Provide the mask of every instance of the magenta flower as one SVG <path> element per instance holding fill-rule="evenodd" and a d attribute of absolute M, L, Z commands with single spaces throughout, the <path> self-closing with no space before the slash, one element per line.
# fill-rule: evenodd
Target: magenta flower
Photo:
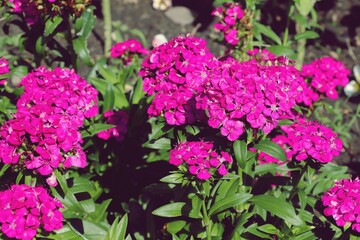
<path fill-rule="evenodd" d="M 203 117 L 203 112 L 196 109 L 194 99 L 197 93 L 201 92 L 205 83 L 210 76 L 211 72 L 212 64 L 215 60 L 214 57 L 206 46 L 205 40 L 199 38 L 187 36 L 187 37 L 180 36 L 169 41 L 153 49 L 149 57 L 144 60 L 139 75 L 143 77 L 144 91 L 149 95 L 155 95 L 148 112 L 149 116 L 164 116 L 168 124 L 173 125 L 182 125 L 187 123 L 191 123 Z"/>
<path fill-rule="evenodd" d="M 106 130 L 98 133 L 97 136 L 102 139 L 107 140 L 111 137 L 113 137 L 119 142 L 123 141 L 127 132 L 127 127 L 129 116 L 128 112 L 126 111 L 121 110 L 117 111 L 109 111 L 111 110 L 104 112 L 104 116 L 106 119 L 106 123 L 115 125 L 115 127 Z"/>
<path fill-rule="evenodd" d="M 120 42 L 116 44 L 110 49 L 112 59 L 113 58 L 120 58 L 122 61 L 124 65 L 129 65 L 132 61 L 132 60 L 135 55 L 146 55 L 148 54 L 148 50 L 142 46 L 142 44 L 138 41 L 134 39 L 130 39 L 123 42 Z"/>
<path fill-rule="evenodd" d="M 170 151 L 170 158 L 169 163 L 178 166 L 182 165 L 186 167 L 192 175 L 196 175 L 198 179 L 203 180 L 209 180 L 216 171 L 222 176 L 226 175 L 228 173 L 226 165 L 232 163 L 232 159 L 230 155 L 226 152 L 216 153 L 213 149 L 213 143 L 209 142 L 202 141 L 198 142 L 192 142 L 186 141 L 178 144 L 175 148 Z"/>
<path fill-rule="evenodd" d="M 261 130 L 267 134 L 273 130 L 281 119 L 286 119 L 293 118 L 292 108 L 296 105 L 296 98 L 303 93 L 298 90 L 303 80 L 298 72 L 293 66 L 289 65 L 287 60 L 279 58 L 270 65 L 264 65 L 254 60 L 240 63 L 235 60 L 228 58 L 223 61 L 219 61 L 211 74 L 209 82 L 204 84 L 204 90 L 197 95 L 196 99 L 198 108 L 205 110 L 209 119 L 208 122 L 209 126 L 220 129 L 221 134 L 227 137 L 230 141 L 234 141 L 240 137 L 245 131 L 245 126 L 249 125 L 251 128 Z"/>
<path fill-rule="evenodd" d="M 324 216 L 331 216 L 335 220 L 337 225 L 341 227 L 348 223 L 352 224 L 351 225 L 352 229 L 360 233 L 360 182 L 359 177 L 353 180 L 349 179 L 345 179 L 335 182 L 333 187 L 328 190 L 322 197 L 322 202 L 324 206 Z"/>
<path fill-rule="evenodd" d="M 336 136 L 338 135 L 331 130 L 331 129 L 321 125 L 321 124 L 314 122 L 307 122 L 303 119 L 299 119 L 298 121 L 294 123 L 290 126 L 283 126 L 281 127 L 286 134 L 287 142 L 291 149 L 291 154 L 299 161 L 305 160 L 311 158 L 321 163 L 326 163 L 332 161 L 334 156 L 339 156 L 342 149 L 342 143 L 341 139 Z"/>
<path fill-rule="evenodd" d="M 309 64 L 304 64 L 302 68 L 302 76 L 308 79 L 309 84 L 314 91 L 321 94 L 325 94 L 328 98 L 333 99 L 337 99 L 338 95 L 336 87 L 339 86 L 345 86 L 349 82 L 348 75 L 350 74 L 350 70 L 345 67 L 342 62 L 336 60 L 330 57 L 323 57 L 316 60 Z"/>
<path fill-rule="evenodd" d="M 0 218 L 1 230 L 7 237 L 25 240 L 32 240 L 35 236 L 39 228 L 49 232 L 61 229 L 63 225 L 63 216 L 59 209 L 64 207 L 58 200 L 51 197 L 42 186 L 33 187 L 23 184 L 21 185 L 13 185 L 7 190 L 0 192 Z"/>
<path fill-rule="evenodd" d="M 81 147 L 82 138 L 78 128 L 82 127 L 84 118 L 94 117 L 98 113 L 97 97 L 98 91 L 94 88 L 72 70 L 57 68 L 51 71 L 44 68 L 40 67 L 23 78 L 21 84 L 24 88 L 24 92 L 20 97 L 17 103 L 18 111 L 14 115 L 13 119 L 6 121 L 0 128 L 0 159 L 3 163 L 16 165 L 21 169 L 25 168 L 31 170 L 44 176 L 48 176 L 52 174 L 54 169 L 60 168 L 79 167 L 86 167 L 86 157 Z M 49 180 L 50 184 L 55 185 L 54 181 Z"/>
<path fill-rule="evenodd" d="M 238 44 L 240 41 L 239 34 L 242 24 L 240 20 L 245 16 L 244 12 L 241 7 L 240 4 L 236 3 L 225 3 L 223 7 L 217 7 L 212 13 L 212 14 L 220 19 L 220 22 L 216 23 L 214 26 L 214 28 L 222 32 L 227 43 L 234 46 Z"/>

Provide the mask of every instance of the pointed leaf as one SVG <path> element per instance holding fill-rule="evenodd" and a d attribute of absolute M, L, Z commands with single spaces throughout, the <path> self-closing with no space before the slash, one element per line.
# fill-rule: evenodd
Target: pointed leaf
<path fill-rule="evenodd" d="M 236 142 L 235 140 L 233 147 L 235 158 L 238 164 L 241 168 L 244 168 L 246 163 L 247 153 L 247 146 L 246 142 L 238 140 Z"/>
<path fill-rule="evenodd" d="M 154 210 L 152 213 L 154 215 L 162 217 L 178 217 L 183 215 L 182 211 L 184 207 L 187 204 L 184 202 L 174 202 L 160 207 Z"/>
<path fill-rule="evenodd" d="M 233 195 L 220 200 L 221 201 L 217 201 L 210 209 L 208 213 L 209 216 L 211 216 L 218 213 L 223 211 L 229 208 L 234 207 L 240 204 L 244 203 L 250 199 L 253 195 L 248 193 L 240 193 Z"/>
<path fill-rule="evenodd" d="M 319 37 L 319 34 L 317 32 L 313 31 L 304 31 L 306 32 L 299 33 L 294 36 L 295 41 L 296 40 L 307 39 L 314 39 Z"/>
<path fill-rule="evenodd" d="M 254 148 L 259 150 L 270 155 L 271 156 L 281 161 L 286 162 L 287 160 L 286 154 L 285 153 L 281 146 L 274 142 L 267 140 L 263 140 L 254 146 Z"/>
<path fill-rule="evenodd" d="M 281 41 L 280 37 L 270 28 L 264 25 L 257 22 L 254 23 L 254 28 L 256 28 L 256 32 L 257 31 L 263 34 L 272 40 L 277 44 L 280 45 L 282 44 Z"/>
<path fill-rule="evenodd" d="M 292 205 L 284 200 L 282 199 L 267 195 L 258 195 L 253 197 L 248 201 L 252 202 L 259 207 L 269 212 L 270 213 L 279 217 L 291 224 L 296 226 L 300 226 L 303 222 L 301 218 L 297 215 Z"/>
<path fill-rule="evenodd" d="M 45 25 L 45 29 L 44 34 L 45 36 L 49 36 L 49 35 L 54 33 L 54 31 L 57 27 L 62 22 L 63 18 L 59 16 L 55 16 L 50 18 L 46 21 Z"/>

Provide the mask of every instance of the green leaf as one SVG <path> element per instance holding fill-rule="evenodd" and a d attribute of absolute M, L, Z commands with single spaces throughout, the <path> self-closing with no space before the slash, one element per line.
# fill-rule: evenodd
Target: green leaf
<path fill-rule="evenodd" d="M 267 49 L 274 54 L 278 56 L 285 56 L 289 57 L 293 56 L 295 52 L 290 48 L 286 46 L 278 45 L 274 45 L 268 48 Z"/>
<path fill-rule="evenodd" d="M 259 150 L 270 155 L 271 156 L 281 161 L 286 162 L 287 160 L 286 154 L 285 153 L 281 146 L 274 142 L 267 140 L 263 140 L 254 146 L 254 148 Z"/>
<path fill-rule="evenodd" d="M 74 27 L 77 36 L 82 36 L 80 37 L 88 38 L 89 35 L 94 27 L 96 18 L 95 17 L 93 13 L 93 9 L 92 8 L 88 8 L 82 13 L 81 17 L 77 18 L 75 22 Z"/>
<path fill-rule="evenodd" d="M 89 82 L 104 96 L 107 88 L 108 87 L 108 83 L 104 80 L 100 78 L 92 77 L 93 78 L 88 78 Z"/>
<path fill-rule="evenodd" d="M 167 223 L 167 231 L 171 234 L 175 234 L 184 228 L 184 227 L 187 223 L 186 221 L 182 220 L 178 220 L 176 221 L 175 221 Z"/>
<path fill-rule="evenodd" d="M 266 36 L 272 40 L 277 44 L 280 45 L 282 44 L 281 41 L 280 37 L 270 28 L 260 23 L 256 22 L 254 24 L 254 29 L 259 32 Z"/>
<path fill-rule="evenodd" d="M 278 230 L 274 225 L 270 224 L 265 224 L 263 225 L 258 227 L 258 231 L 259 230 L 266 233 L 272 234 L 276 234 L 278 231 Z"/>
<path fill-rule="evenodd" d="M 78 56 L 87 66 L 92 67 L 94 64 L 91 59 L 89 51 L 87 47 L 87 41 L 85 37 L 78 37 L 74 39 L 73 40 L 73 46 L 74 50 Z"/>
<path fill-rule="evenodd" d="M 210 209 L 208 213 L 209 216 L 211 216 L 218 213 L 223 211 L 229 208 L 234 207 L 240 204 L 244 203 L 250 199 L 253 195 L 248 193 L 240 193 L 233 195 L 220 200 L 221 201 L 217 201 Z"/>
<path fill-rule="evenodd" d="M 184 202 L 174 202 L 160 207 L 154 210 L 152 213 L 154 215 L 162 217 L 178 217 L 183 216 L 183 212 L 184 206 L 187 204 Z"/>
<path fill-rule="evenodd" d="M 160 181 L 166 183 L 181 184 L 183 181 L 184 175 L 180 173 L 174 173 L 172 174 L 171 174 L 160 179 Z"/>
<path fill-rule="evenodd" d="M 91 125 L 87 130 L 83 130 L 81 133 L 83 138 L 94 136 L 96 134 L 102 131 L 115 127 L 115 125 L 109 124 L 96 123 L 96 124 Z"/>
<path fill-rule="evenodd" d="M 255 223 L 246 228 L 246 232 L 248 232 L 258 237 L 260 238 L 258 239 L 267 239 L 272 240 L 273 238 L 274 237 L 270 236 L 269 235 L 262 232 L 258 231 L 258 225 L 259 224 Z"/>
<path fill-rule="evenodd" d="M 83 238 L 81 237 L 72 230 L 68 225 L 64 225 L 61 229 L 57 230 L 56 230 L 48 236 L 37 236 L 39 237 L 43 237 L 43 239 L 63 240 L 83 240 Z"/>
<path fill-rule="evenodd" d="M 44 34 L 45 36 L 49 36 L 49 35 L 54 33 L 55 30 L 63 20 L 63 18 L 59 16 L 55 16 L 48 19 L 45 24 L 45 29 Z"/>
<path fill-rule="evenodd" d="M 105 66 L 100 65 L 98 68 L 99 74 L 100 72 L 101 76 L 103 76 L 106 81 L 115 85 L 115 84 L 119 83 L 119 81 L 116 77 L 116 76 L 110 69 L 105 67 Z"/>
<path fill-rule="evenodd" d="M 241 214 L 239 218 L 237 220 L 230 236 L 232 240 L 236 233 L 241 234 L 245 231 L 245 224 L 248 220 L 249 218 L 253 216 L 253 213 L 250 213 L 246 212 L 242 214 Z"/>
<path fill-rule="evenodd" d="M 138 104 L 143 97 L 145 96 L 145 92 L 143 90 L 143 83 L 142 79 L 138 78 L 135 85 L 133 93 L 131 99 L 131 103 L 134 104 Z"/>
<path fill-rule="evenodd" d="M 10 164 L 4 164 L 1 169 L 0 172 L 0 177 L 3 176 L 6 171 L 10 166 Z"/>
<path fill-rule="evenodd" d="M 246 163 L 247 153 L 247 145 L 245 141 L 242 141 L 238 140 L 234 142 L 233 147 L 235 158 L 238 164 L 241 168 L 244 168 Z"/>
<path fill-rule="evenodd" d="M 123 91 L 118 88 L 117 86 L 113 85 L 111 85 L 115 95 L 115 100 L 114 105 L 119 109 L 127 108 L 129 106 L 129 102 L 125 95 Z"/>
<path fill-rule="evenodd" d="M 115 100 L 115 95 L 113 89 L 114 88 L 110 85 L 108 85 L 105 92 L 104 96 L 103 109 L 102 111 L 105 112 L 110 109 L 113 109 Z"/>
<path fill-rule="evenodd" d="M 307 16 L 311 11 L 314 7 L 316 0 L 295 0 L 295 5 L 298 10 L 303 16 Z"/>
<path fill-rule="evenodd" d="M 154 141 L 146 142 L 148 143 L 143 144 L 143 147 L 145 147 L 153 149 L 163 149 L 170 150 L 171 148 L 171 143 L 170 139 L 166 138 L 161 138 Z"/>
<path fill-rule="evenodd" d="M 304 31 L 306 32 L 299 33 L 294 36 L 294 39 L 298 41 L 298 40 L 305 39 L 312 39 L 319 38 L 319 34 L 317 32 L 313 31 Z"/>
<path fill-rule="evenodd" d="M 107 217 L 107 209 L 110 204 L 112 200 L 110 199 L 108 199 L 103 201 L 99 204 L 95 204 L 95 211 L 91 213 L 90 212 L 91 219 L 95 222 L 97 222 L 106 221 Z"/>
<path fill-rule="evenodd" d="M 277 216 L 281 218 L 287 222 L 293 225 L 298 226 L 302 225 L 303 223 L 302 219 L 297 215 L 296 214 L 294 209 L 293 206 L 289 203 L 282 199 L 267 195 L 256 195 L 258 196 L 254 196 L 248 201 L 252 202 L 259 207 L 267 211 L 272 214 Z"/>
<path fill-rule="evenodd" d="M 128 217 L 126 213 L 121 219 L 119 222 L 120 217 L 117 217 L 114 221 L 111 227 L 106 236 L 106 240 L 125 239 L 126 232 L 128 221 Z"/>
<path fill-rule="evenodd" d="M 41 35 L 37 40 L 35 44 L 35 48 L 36 54 L 41 55 L 39 56 L 43 56 L 45 52 L 44 38 Z"/>
<path fill-rule="evenodd" d="M 73 219 L 69 219 L 69 225 L 70 227 L 73 231 L 84 239 L 89 240 L 94 240 L 105 239 L 108 229 L 108 227 L 101 224 L 82 219 L 75 218 Z"/>

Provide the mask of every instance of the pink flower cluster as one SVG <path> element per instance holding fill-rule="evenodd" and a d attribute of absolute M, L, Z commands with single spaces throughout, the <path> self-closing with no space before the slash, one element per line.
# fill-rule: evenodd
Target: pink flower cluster
<path fill-rule="evenodd" d="M 348 75 L 350 74 L 350 70 L 345 67 L 341 62 L 334 59 L 330 57 L 323 57 L 316 60 L 309 64 L 304 64 L 302 68 L 302 76 L 308 79 L 309 84 L 317 93 L 325 94 L 328 98 L 333 99 L 337 99 L 338 97 L 337 86 L 345 86 L 349 82 Z"/>
<path fill-rule="evenodd" d="M 147 55 L 149 51 L 145 48 L 143 48 L 142 44 L 138 41 L 134 39 L 130 39 L 123 42 L 120 42 L 116 44 L 110 49 L 112 59 L 113 58 L 120 58 L 122 61 L 124 65 L 129 65 L 132 61 L 132 60 L 135 55 Z"/>
<path fill-rule="evenodd" d="M 347 223 L 351 223 L 352 229 L 360 233 L 360 181 L 357 177 L 355 180 L 348 179 L 344 179 L 340 181 L 335 182 L 334 186 L 327 191 L 322 198 L 322 202 L 325 207 L 324 212 L 325 216 L 332 216 L 338 226 L 342 227 Z"/>
<path fill-rule="evenodd" d="M 197 107 L 206 110 L 209 119 L 207 124 L 214 128 L 220 128 L 221 134 L 225 136 L 231 141 L 238 139 L 245 132 L 245 127 L 261 130 L 268 135 L 276 126 L 279 120 L 287 118 L 293 118 L 292 108 L 296 105 L 296 100 L 302 96 L 302 92 L 299 89 L 303 80 L 300 76 L 298 71 L 292 66 L 288 64 L 287 59 L 280 59 L 270 64 L 263 65 L 254 60 L 240 63 L 232 59 L 225 60 L 217 67 L 202 93 L 197 98 Z"/>
<path fill-rule="evenodd" d="M 182 125 L 186 123 L 192 123 L 203 116 L 203 112 L 200 113 L 195 107 L 195 95 L 199 93 L 203 90 L 203 85 L 208 79 L 210 75 L 210 71 L 215 61 L 214 57 L 206 46 L 206 40 L 194 37 L 186 37 L 180 36 L 169 41 L 153 49 L 149 57 L 144 60 L 139 75 L 144 78 L 144 90 L 147 94 L 155 96 L 148 110 L 149 116 L 164 116 L 168 124 L 175 125 Z"/>
<path fill-rule="evenodd" d="M 240 4 L 236 3 L 225 3 L 224 8 L 220 7 L 217 7 L 211 14 L 220 18 L 220 22 L 216 23 L 214 26 L 214 28 L 222 32 L 227 43 L 231 44 L 232 45 L 236 45 L 238 44 L 240 40 L 239 33 L 239 27 L 241 24 L 240 20 L 244 17 L 244 12 L 241 7 Z"/>
<path fill-rule="evenodd" d="M 282 143 L 284 143 L 283 147 L 289 160 L 295 157 L 296 160 L 301 161 L 306 159 L 311 158 L 321 163 L 326 163 L 332 161 L 334 156 L 339 156 L 342 149 L 342 143 L 341 139 L 336 136 L 338 135 L 331 130 L 331 129 L 320 124 L 315 122 L 308 122 L 300 118 L 298 121 L 289 126 L 281 126 L 282 130 L 285 132 L 286 136 L 282 136 L 281 139 Z"/>
<path fill-rule="evenodd" d="M 106 123 L 116 125 L 113 128 L 102 131 L 97 134 L 98 137 L 102 139 L 107 140 L 111 137 L 113 137 L 119 142 L 123 141 L 126 133 L 127 133 L 127 127 L 129 116 L 128 112 L 126 111 L 121 110 L 117 111 L 109 111 L 111 110 L 104 112 L 104 116 L 106 119 Z"/>
<path fill-rule="evenodd" d="M 32 187 L 24 184 L 22 185 L 13 185 L 7 190 L 0 192 L 0 216 L 1 230 L 7 237 L 12 238 L 26 240 L 32 240 L 35 236 L 39 227 L 49 232 L 56 230 L 61 229 L 63 225 L 63 216 L 59 209 L 64 207 L 63 206 L 60 201 L 51 197 L 43 187 Z"/>
<path fill-rule="evenodd" d="M 140 74 L 144 79 L 144 90 L 150 95 L 155 96 L 148 110 L 149 116 L 164 116 L 169 125 L 181 125 L 195 122 L 196 120 L 205 121 L 204 115 L 206 111 L 209 126 L 220 129 L 222 134 L 232 141 L 237 139 L 245 132 L 245 125 L 268 133 L 276 127 L 279 120 L 293 117 L 292 109 L 297 102 L 303 102 L 305 98 L 303 88 L 306 84 L 299 71 L 289 64 L 288 60 L 284 58 L 277 58 L 268 62 L 259 62 L 255 60 L 240 63 L 231 58 L 219 60 L 214 57 L 206 47 L 203 39 L 192 37 L 178 37 L 154 49 L 150 55 L 144 62 Z"/>
<path fill-rule="evenodd" d="M 2 75 L 7 74 L 10 72 L 8 65 L 8 61 L 5 58 L 1 57 L 0 60 L 0 84 L 4 84 L 6 80 L 2 78 Z"/>
<path fill-rule="evenodd" d="M 44 14 L 49 16 L 53 16 L 58 15 L 63 16 L 68 13 L 69 14 L 75 14 L 78 16 L 85 10 L 85 6 L 90 4 L 91 0 L 65 0 L 61 1 L 55 0 L 8 0 L 8 3 L 14 13 L 23 14 L 27 23 L 31 25 L 38 21 L 39 17 Z"/>
<path fill-rule="evenodd" d="M 296 101 L 298 103 L 302 103 L 307 106 L 311 106 L 314 102 L 318 100 L 318 94 L 309 86 L 305 80 L 299 80 L 298 92 L 302 93 L 297 96 Z M 278 57 L 266 49 L 253 48 L 255 49 L 251 50 L 250 50 L 246 53 L 260 63 L 275 62 L 277 61 Z"/>
<path fill-rule="evenodd" d="M 182 165 L 186 167 L 192 175 L 196 175 L 200 180 L 206 180 L 210 179 L 217 169 L 218 173 L 223 176 L 227 174 L 228 172 L 225 164 L 229 164 L 232 163 L 232 158 L 228 153 L 223 151 L 219 154 L 213 150 L 213 143 L 204 141 L 194 142 L 186 141 L 178 144 L 175 148 L 170 151 L 170 158 L 169 163 L 178 166 Z"/>
<path fill-rule="evenodd" d="M 13 118 L 6 122 L 0 129 L 0 159 L 6 164 L 14 164 L 21 168 L 33 169 L 42 175 L 49 175 L 58 167 L 65 168 L 74 167 L 85 167 L 86 163 L 86 157 L 81 147 L 82 139 L 78 128 L 82 126 L 84 118 L 88 118 L 96 116 L 98 112 L 97 99 L 98 91 L 94 88 L 72 70 L 57 68 L 51 71 L 40 67 L 22 79 L 21 85 L 24 86 L 24 92 L 19 99 L 17 103 L 18 111 L 15 113 Z"/>

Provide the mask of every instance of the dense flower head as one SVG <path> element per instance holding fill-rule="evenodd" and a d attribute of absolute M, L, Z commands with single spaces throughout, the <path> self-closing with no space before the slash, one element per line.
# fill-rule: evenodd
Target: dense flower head
<path fill-rule="evenodd" d="M 342 149 L 342 141 L 331 129 L 316 122 L 307 121 L 303 119 L 299 119 L 298 121 L 289 126 L 283 126 L 281 127 L 285 133 L 287 139 L 286 144 L 290 146 L 291 150 L 288 152 L 289 156 L 287 157 L 293 156 L 296 160 L 301 161 L 311 158 L 321 163 L 326 163 L 332 161 L 334 156 L 339 156 Z"/>
<path fill-rule="evenodd" d="M 2 75 L 7 74 L 10 72 L 8 65 L 8 61 L 5 58 L 1 57 L 0 60 L 0 84 L 4 84 L 5 81 L 7 81 L 2 78 Z"/>
<path fill-rule="evenodd" d="M 350 74 L 350 70 L 345 67 L 342 62 L 336 60 L 330 57 L 323 57 L 316 60 L 309 64 L 304 64 L 302 68 L 302 74 L 304 78 L 307 78 L 310 85 L 315 91 L 319 93 L 324 94 L 331 99 L 338 99 L 338 94 L 336 88 L 338 86 L 345 86 L 349 82 L 348 75 Z"/>
<path fill-rule="evenodd" d="M 163 115 L 168 123 L 172 125 L 182 125 L 186 123 L 191 123 L 203 116 L 195 107 L 195 103 L 194 99 L 195 95 L 203 90 L 203 86 L 209 77 L 213 64 L 216 64 L 216 60 L 207 47 L 204 39 L 188 36 L 180 36 L 154 48 L 149 57 L 144 60 L 142 67 L 139 73 L 144 79 L 144 91 L 149 95 L 155 95 L 148 112 L 149 116 L 158 116 Z"/>
<path fill-rule="evenodd" d="M 242 23 L 241 22 L 245 14 L 239 3 L 225 3 L 223 7 L 217 7 L 211 14 L 219 18 L 220 18 L 220 22 L 219 22 L 214 25 L 215 29 L 216 29 L 222 32 L 227 43 L 231 45 L 236 45 L 239 43 L 240 39 L 239 34 Z"/>
<path fill-rule="evenodd" d="M 63 216 L 59 209 L 64 207 L 63 206 L 60 201 L 52 197 L 47 193 L 46 189 L 40 186 L 34 187 L 23 184 L 21 185 L 13 185 L 7 190 L 0 192 L 0 218 L 1 230 L 7 237 L 16 239 L 29 240 L 33 239 L 37 233 L 37 229 L 42 229 L 48 232 L 61 229 L 63 225 Z"/>
<path fill-rule="evenodd" d="M 206 42 L 202 39 L 189 36 L 174 38 L 169 42 L 156 47 L 145 61 L 139 74 L 144 78 L 144 91 L 149 95 L 155 95 L 153 100 L 148 110 L 149 116 L 163 116 L 169 125 L 180 125 L 202 121 L 207 121 L 209 126 L 220 129 L 221 134 L 227 137 L 230 141 L 234 141 L 242 135 L 248 127 L 262 131 L 268 135 L 277 125 L 278 121 L 283 119 L 294 118 L 293 108 L 297 103 L 306 102 L 309 97 L 305 92 L 306 84 L 300 73 L 287 58 L 274 56 L 269 53 L 260 61 L 254 59 L 244 62 L 240 62 L 230 57 L 216 59 L 206 47 Z"/>
<path fill-rule="evenodd" d="M 79 16 L 85 9 L 87 5 L 91 4 L 91 0 L 7 0 L 8 4 L 11 8 L 14 13 L 23 14 L 27 23 L 31 25 L 38 21 L 39 17 L 42 15 L 47 15 L 52 17 L 57 15 L 61 16 L 65 16 L 67 14 Z"/>
<path fill-rule="evenodd" d="M 68 116 L 60 113 L 54 113 L 54 108 L 44 104 L 40 104 L 30 108 L 25 111 L 21 110 L 15 114 L 13 119 L 8 120 L 0 129 L 0 159 L 3 163 L 16 165 L 20 168 L 32 169 L 36 172 L 42 175 L 48 175 L 52 173 L 54 169 L 58 168 L 81 167 L 85 167 L 86 163 L 86 157 L 80 145 L 82 142 L 81 134 Z"/>
<path fill-rule="evenodd" d="M 107 140 L 111 137 L 113 137 L 119 142 L 123 141 L 126 133 L 127 133 L 127 127 L 129 116 L 128 112 L 123 110 L 116 111 L 112 111 L 111 110 L 107 111 L 103 114 L 106 119 L 106 123 L 115 125 L 114 127 L 100 132 L 96 135 L 102 139 Z"/>
<path fill-rule="evenodd" d="M 24 168 L 32 170 L 36 173 L 46 176 L 52 174 L 54 169 L 59 168 L 82 167 L 86 167 L 86 157 L 81 147 L 82 139 L 79 129 L 83 124 L 83 119 L 94 116 L 98 113 L 97 96 L 97 90 L 94 88 L 72 70 L 57 68 L 51 71 L 44 68 L 40 67 L 23 78 L 21 84 L 24 88 L 24 92 L 20 97 L 17 103 L 18 110 L 13 116 L 13 118 L 5 122 L 0 128 L 0 160 L 6 164 L 11 164 L 20 170 Z"/>
<path fill-rule="evenodd" d="M 59 113 L 67 115 L 72 118 L 71 121 L 77 127 L 82 126 L 84 118 L 88 118 L 96 116 L 98 113 L 98 109 L 97 90 L 84 79 L 77 75 L 74 70 L 58 68 L 53 70 L 49 70 L 44 67 L 40 67 L 35 70 L 23 78 L 20 85 L 24 87 L 24 92 L 19 99 L 17 103 L 17 107 L 19 111 L 28 109 L 35 105 L 41 104 L 45 104 L 54 108 L 54 113 Z"/>
<path fill-rule="evenodd" d="M 123 42 L 120 42 L 116 44 L 110 49 L 112 59 L 113 58 L 120 58 L 122 61 L 124 65 L 129 65 L 132 61 L 132 60 L 135 55 L 144 55 L 148 54 L 148 50 L 142 46 L 142 44 L 138 41 L 134 39 L 130 39 Z"/>
<path fill-rule="evenodd" d="M 219 154 L 213 150 L 213 142 L 201 141 L 193 142 L 189 141 L 185 141 L 178 144 L 175 148 L 170 151 L 170 158 L 169 163 L 173 165 L 178 166 L 182 165 L 186 167 L 192 175 L 196 175 L 198 179 L 202 180 L 206 180 L 210 179 L 216 170 L 222 177 L 228 173 L 226 165 L 232 163 L 232 159 L 229 153 L 223 151 Z"/>
<path fill-rule="evenodd" d="M 331 216 L 335 220 L 337 225 L 341 227 L 348 223 L 352 224 L 351 225 L 352 229 L 360 233 L 360 182 L 359 177 L 353 180 L 349 179 L 345 179 L 335 182 L 333 187 L 328 190 L 322 197 L 322 202 L 324 206 L 324 212 L 325 216 Z"/>
<path fill-rule="evenodd" d="M 207 124 L 214 128 L 220 128 L 221 134 L 227 137 L 230 141 L 234 141 L 240 137 L 244 132 L 247 126 L 252 128 L 261 130 L 268 135 L 277 125 L 278 121 L 285 118 L 293 118 L 292 108 L 295 106 L 297 97 L 303 93 L 299 91 L 300 82 L 303 81 L 298 72 L 294 67 L 288 64 L 286 59 L 282 59 L 264 65 L 254 60 L 240 63 L 233 59 L 229 58 L 221 62 L 214 72 L 203 92 L 197 96 L 197 107 L 206 110 L 209 119 Z"/>

